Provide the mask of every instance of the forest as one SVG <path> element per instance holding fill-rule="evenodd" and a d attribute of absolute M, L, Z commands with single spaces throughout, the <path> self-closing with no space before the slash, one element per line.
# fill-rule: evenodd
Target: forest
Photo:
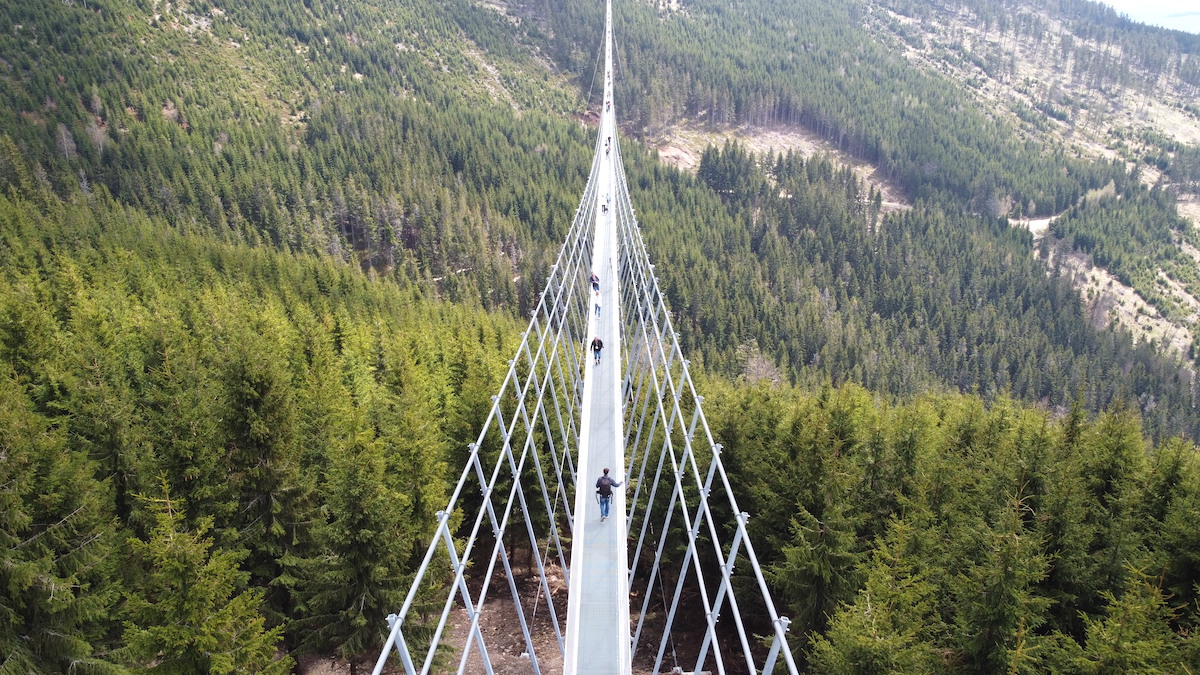
<path fill-rule="evenodd" d="M 592 137 L 585 123 L 600 5 L 574 1 L 488 7 L 471 2 L 343 2 L 90 0 L 6 5 L 0 26 L 0 673 L 113 672 L 292 672 L 314 657 L 360 666 L 376 657 L 384 614 L 394 610 L 506 366 L 586 181 Z M 1165 243 L 1192 236 L 1163 190 L 1139 187 L 1135 170 L 1042 149 L 928 74 L 907 68 L 857 27 L 858 5 L 764 0 L 731 5 L 702 0 L 667 16 L 641 3 L 618 4 L 618 108 L 633 135 L 622 142 L 632 197 L 742 501 L 807 672 L 1183 672 L 1200 662 L 1200 545 L 1195 532 L 1200 486 L 1194 441 L 1200 433 L 1190 365 L 1116 328 L 1095 327 L 1085 300 L 1002 216 L 1064 213 L 1054 225 L 1064 244 L 1100 259 L 1152 298 L 1155 281 L 1141 260 L 1172 255 Z M 695 175 L 660 165 L 636 134 L 679 118 L 804 125 L 879 166 L 913 198 L 911 211 L 884 214 L 879 193 L 825 156 L 755 155 L 735 143 L 706 150 Z M 1195 153 L 1172 151 L 1165 171 L 1193 181 Z M 1135 34 L 1105 19 L 1116 41 Z"/>
<path fill-rule="evenodd" d="M 3 587 L 0 644 L 6 672 L 290 672 L 295 657 L 312 653 L 369 662 L 382 636 L 381 617 L 398 603 L 446 493 L 456 456 L 477 431 L 521 327 L 517 321 L 468 303 L 451 304 L 332 260 L 184 233 L 117 203 L 101 190 L 62 199 L 46 190 L 11 191 L 0 200 L 0 333 L 3 358 L 0 486 Z M 1198 659 L 1200 474 L 1193 443 L 1180 439 L 1148 444 L 1137 412 L 1120 402 L 1092 417 L 1078 399 L 1064 416 L 1004 397 L 928 392 L 894 404 L 856 384 L 796 387 L 702 375 L 710 423 L 725 447 L 735 491 L 753 517 L 751 531 L 810 672 L 1180 672 Z"/>
<path fill-rule="evenodd" d="M 923 395 L 893 407 L 856 385 L 805 391 L 712 382 L 703 387 L 720 402 L 708 408 L 743 506 L 756 515 L 749 530 L 757 548 L 766 545 L 775 593 L 802 639 L 801 660 L 812 673 L 1184 673 L 1200 664 L 1200 641 L 1196 636 L 1198 543 L 1194 517 L 1200 506 L 1194 445 L 1176 440 L 1151 448 L 1144 442 L 1136 414 L 1119 406 L 1090 420 L 1078 405 L 1061 418 L 1005 398 L 986 406 L 977 396 Z"/>
<path fill-rule="evenodd" d="M 0 492 L 4 592 L 0 599 L 1 672 L 119 671 L 121 665 L 167 672 L 289 672 L 292 661 L 279 648 L 358 658 L 377 645 L 381 617 L 402 599 L 411 566 L 444 502 L 450 449 L 472 441 L 521 327 L 504 315 L 426 297 L 419 288 L 381 281 L 327 257 L 304 256 L 178 232 L 97 192 L 63 200 L 43 190 L 0 198 L 2 378 Z"/>

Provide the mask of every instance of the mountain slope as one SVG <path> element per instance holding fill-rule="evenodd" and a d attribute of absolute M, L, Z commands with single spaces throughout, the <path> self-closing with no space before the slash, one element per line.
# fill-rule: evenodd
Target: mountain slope
<path fill-rule="evenodd" d="M 221 239 L 334 255 L 405 283 L 426 284 L 440 294 L 522 314 L 528 310 L 578 199 L 588 159 L 588 133 L 569 117 L 582 105 L 570 93 L 591 83 L 588 41 L 600 13 L 589 3 L 503 5 L 380 3 L 285 5 L 270 1 L 161 7 L 107 0 L 107 4 L 35 6 L 10 14 L 5 119 L 16 148 L 8 163 L 33 162 L 35 177 L 61 192 L 101 190 L 184 231 L 212 231 Z M 631 149 L 629 166 L 653 255 L 673 272 L 664 279 L 688 347 L 714 369 L 736 375 L 748 354 L 759 353 L 789 381 L 858 381 L 898 397 L 940 387 L 1012 394 L 1065 410 L 1077 396 L 1097 410 L 1120 398 L 1137 400 L 1153 435 L 1199 429 L 1178 363 L 1135 350 L 1127 333 L 1087 329 L 1090 311 L 1076 301 L 1052 318 L 1033 320 L 1028 308 L 1064 307 L 1048 267 L 1016 266 L 1017 279 L 980 295 L 960 290 L 976 284 L 961 255 L 967 249 L 980 269 L 1002 269 L 1014 255 L 1031 256 L 1032 242 L 999 234 L 985 216 L 1059 211 L 1104 188 L 1122 193 L 1136 183 L 1121 164 L 1070 157 L 1065 146 L 1045 150 L 944 81 L 890 53 L 863 29 L 861 7 L 749 0 L 739 9 L 703 2 L 661 11 L 636 3 L 620 5 L 619 107 L 625 119 L 666 120 L 674 113 L 808 125 L 840 148 L 872 161 L 921 208 L 919 218 L 880 219 L 881 196 L 810 164 L 796 188 L 823 198 L 798 205 L 760 188 L 741 192 L 661 171 Z M 887 283 L 917 292 L 927 268 L 966 274 L 919 304 L 881 301 Z M 856 234 L 917 237 L 932 259 L 914 266 L 906 245 L 881 247 Z M 775 168 L 736 163 L 729 180 L 746 187 L 781 180 Z M 109 55 L 89 46 L 100 42 L 121 45 Z M 554 70 L 578 75 L 571 84 Z M 839 321 L 812 320 L 831 312 Z"/>
<path fill-rule="evenodd" d="M 475 433 L 583 189 L 593 137 L 584 124 L 598 3 L 347 2 L 90 0 L 86 3 L 9 3 L 0 26 L 0 456 L 0 670 L 121 672 L 144 669 L 289 671 L 294 658 L 370 662 Z M 1168 192 L 1148 190 L 1118 157 L 1098 163 L 1033 132 L 878 41 L 860 4 L 748 1 L 617 5 L 623 38 L 618 109 L 635 133 L 679 120 L 793 125 L 877 166 L 913 203 L 889 215 L 883 195 L 826 157 L 752 156 L 736 143 L 702 152 L 695 176 L 666 167 L 633 141 L 622 148 L 635 205 L 711 415 L 777 599 L 795 619 L 797 656 L 815 672 L 834 671 L 863 657 L 908 672 L 1104 669 L 1176 671 L 1197 658 L 1196 513 L 1200 484 L 1192 443 L 1151 439 L 1200 435 L 1190 370 L 1119 328 L 1095 329 L 1089 307 L 1031 236 L 999 217 L 1061 210 L 1062 236 L 1115 259 L 1135 279 L 1149 272 L 1129 251 L 1168 252 L 1177 225 Z M 1136 231 L 1117 248 L 1103 232 Z"/>
<path fill-rule="evenodd" d="M 535 276 L 572 211 L 587 150 L 581 133 L 559 119 L 575 105 L 558 78 L 525 46 L 525 33 L 496 13 L 467 3 L 311 5 L 266 2 L 151 6 L 112 0 L 84 5 L 25 3 L 4 15 L 3 50 L 9 59 L 4 66 L 3 126 L 27 160 L 39 164 L 38 176 L 61 190 L 102 186 L 123 201 L 184 227 L 198 226 L 238 240 L 261 241 L 292 250 L 330 253 L 405 278 L 452 276 L 465 268 L 477 271 L 467 286 L 487 288 L 485 303 L 505 304 L 518 301 L 513 276 Z M 501 89 L 506 106 L 479 105 Z M 482 196 L 503 185 L 503 199 Z M 445 289 L 457 298 L 456 278 Z"/>
<path fill-rule="evenodd" d="M 1102 325 L 1114 320 L 1138 335 L 1193 358 L 1198 300 L 1191 281 L 1200 271 L 1190 231 L 1200 224 L 1195 204 L 1200 197 L 1200 109 L 1195 102 L 1200 92 L 1200 36 L 1136 25 L 1090 3 L 1074 1 L 1045 4 L 974 2 L 923 3 L 887 2 L 876 5 L 866 21 L 874 33 L 915 62 L 959 83 L 981 103 L 1009 117 L 1022 133 L 1045 144 L 1063 147 L 1080 156 L 1122 160 L 1147 186 L 1168 191 L 1176 206 L 1152 217 L 1120 218 L 1124 208 L 1113 202 L 1109 219 L 1121 220 L 1120 227 L 1079 237 L 1062 229 L 1067 221 L 1051 227 L 1050 251 L 1073 271 L 1079 291 L 1094 299 Z M 1139 231 L 1149 226 L 1169 247 L 1138 245 Z M 1128 262 L 1113 264 L 1115 248 L 1126 261 L 1137 259 L 1143 271 L 1131 274 Z M 1192 223 L 1182 227 L 1171 212 L 1177 210 Z M 1097 198 L 1117 196 L 1117 190 L 1093 195 L 1091 211 Z M 1105 251 L 1095 246 L 1102 237 Z M 1136 193 L 1119 195 L 1137 200 Z"/>

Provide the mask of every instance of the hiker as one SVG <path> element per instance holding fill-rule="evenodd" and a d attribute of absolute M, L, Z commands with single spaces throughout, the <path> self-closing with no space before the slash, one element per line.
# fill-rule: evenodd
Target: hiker
<path fill-rule="evenodd" d="M 613 488 L 622 486 L 622 482 L 617 481 L 610 477 L 608 468 L 603 468 L 603 474 L 596 482 L 597 495 L 599 496 L 599 501 L 602 522 L 608 518 L 613 491 Z"/>
<path fill-rule="evenodd" d="M 603 348 L 603 341 L 597 336 L 591 341 L 591 346 L 594 356 L 594 362 L 599 365 L 601 358 L 601 352 Z"/>
<path fill-rule="evenodd" d="M 601 314 L 601 298 L 598 293 L 595 297 L 595 313 L 597 318 L 599 318 Z"/>
<path fill-rule="evenodd" d="M 590 277 L 590 282 L 595 293 L 599 294 L 600 289 L 599 286 L 600 280 L 598 276 L 593 272 Z"/>

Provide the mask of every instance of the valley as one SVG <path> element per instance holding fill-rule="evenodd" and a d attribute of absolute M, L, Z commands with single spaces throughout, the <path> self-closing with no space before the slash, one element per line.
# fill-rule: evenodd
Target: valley
<path fill-rule="evenodd" d="M 0 671 L 361 673 L 379 656 L 385 615 L 399 608 L 443 510 L 506 378 L 585 193 L 595 150 L 602 4 L 585 0 L 242 0 L 8 2 L 0 16 L 0 550 Z M 1182 672 L 1200 659 L 1200 461 L 1194 343 L 1200 294 L 1200 43 L 1183 35 L 1131 25 L 1089 0 L 634 0 L 614 4 L 617 141 L 633 212 L 741 510 L 804 673 L 873 672 Z M 413 611 L 436 618 L 449 560 L 440 558 Z M 456 543 L 486 493 L 469 489 L 447 522 Z M 513 670 L 525 667 L 510 624 L 487 625 Z M 494 458 L 509 439 L 495 435 L 474 446 Z M 669 535 L 662 554 L 680 561 L 685 539 Z"/>

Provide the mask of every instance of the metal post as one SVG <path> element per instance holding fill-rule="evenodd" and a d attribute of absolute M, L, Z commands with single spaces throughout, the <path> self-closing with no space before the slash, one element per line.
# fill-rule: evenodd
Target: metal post
<path fill-rule="evenodd" d="M 764 663 L 762 675 L 772 675 L 773 669 L 779 653 L 781 644 L 785 643 L 784 639 L 779 636 L 786 634 L 790 624 L 790 619 L 785 616 L 781 616 L 773 622 L 775 628 L 775 632 L 767 658 Z M 788 659 L 792 666 L 791 672 L 795 672 L 793 663 L 792 665 Z M 784 652 L 790 654 L 790 650 Z"/>
<path fill-rule="evenodd" d="M 390 631 L 394 631 L 396 636 L 394 643 L 395 650 L 400 657 L 405 670 L 406 675 L 415 675 L 415 667 L 410 656 L 400 628 L 401 623 L 401 617 L 396 614 L 389 614 L 386 618 Z M 386 650 L 380 655 L 385 659 L 388 652 Z"/>

